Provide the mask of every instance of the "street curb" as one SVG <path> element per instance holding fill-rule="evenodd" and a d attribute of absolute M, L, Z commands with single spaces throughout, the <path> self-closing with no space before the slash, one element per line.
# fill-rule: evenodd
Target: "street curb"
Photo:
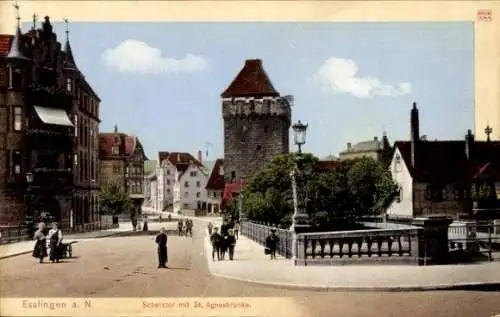
<path fill-rule="evenodd" d="M 275 287 L 294 290 L 309 290 L 321 292 L 410 292 L 433 291 L 456 291 L 460 290 L 477 291 L 500 291 L 500 282 L 494 283 L 473 283 L 475 282 L 466 283 L 443 285 L 413 286 L 393 286 L 377 287 L 369 286 L 365 287 L 355 286 L 338 286 L 316 285 L 295 284 L 289 283 L 276 282 L 253 280 L 210 272 L 211 275 L 222 278 L 234 280 L 262 286 Z"/>
<path fill-rule="evenodd" d="M 32 252 L 32 250 L 27 250 L 29 251 L 24 251 L 16 253 L 3 256 L 0 256 L 0 260 L 1 260 L 17 256 L 28 254 Z M 85 239 L 93 239 L 104 238 L 116 235 L 123 232 L 112 232 L 112 233 L 96 237 L 80 238 L 73 238 L 76 239 L 82 240 Z M 73 241 L 69 243 L 72 244 L 80 242 L 78 241 Z M 71 236 L 69 236 L 68 240 L 71 239 Z"/>
<path fill-rule="evenodd" d="M 34 251 L 32 250 L 27 250 L 29 251 L 24 251 L 7 255 L 3 256 L 0 256 L 0 260 L 9 258 L 26 254 L 32 253 Z M 79 242 L 80 241 L 72 241 L 68 244 L 75 244 Z"/>

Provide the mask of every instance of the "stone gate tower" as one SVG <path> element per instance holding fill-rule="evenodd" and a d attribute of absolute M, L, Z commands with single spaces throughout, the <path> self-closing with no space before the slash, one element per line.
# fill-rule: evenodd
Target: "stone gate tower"
<path fill-rule="evenodd" d="M 245 60 L 245 65 L 225 91 L 221 94 L 222 100 L 222 112 L 224 123 L 224 176 L 226 183 L 242 180 L 248 181 L 277 155 L 289 152 L 289 131 L 291 119 L 291 106 L 287 98 L 282 98 L 273 86 L 263 67 L 261 59 Z"/>

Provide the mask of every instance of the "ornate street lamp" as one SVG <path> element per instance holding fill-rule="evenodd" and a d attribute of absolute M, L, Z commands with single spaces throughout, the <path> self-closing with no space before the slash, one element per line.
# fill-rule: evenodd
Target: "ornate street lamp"
<path fill-rule="evenodd" d="M 32 172 L 27 172 L 25 176 L 26 176 L 27 189 L 25 190 L 27 191 L 26 196 L 26 207 L 25 223 L 28 227 L 28 234 L 30 239 L 34 238 L 33 237 L 34 231 L 34 221 L 32 213 L 32 208 L 31 204 L 32 202 L 31 193 L 32 189 L 31 187 L 34 180 L 34 176 Z"/>
<path fill-rule="evenodd" d="M 290 174 L 293 194 L 294 212 L 292 219 L 292 225 L 290 230 L 294 232 L 292 246 L 293 244 L 293 255 L 296 257 L 300 249 L 297 242 L 296 235 L 298 233 L 304 232 L 309 225 L 309 219 L 305 205 L 305 183 L 304 174 L 302 170 L 302 161 L 301 148 L 306 142 L 307 123 L 306 126 L 299 121 L 292 126 L 294 134 L 294 142 L 298 147 L 298 152 L 295 158 L 295 163 Z"/>
<path fill-rule="evenodd" d="M 306 134 L 308 125 L 306 124 L 302 124 L 300 120 L 298 122 L 292 125 L 292 127 L 294 135 L 294 142 L 298 147 L 298 153 L 302 153 L 301 148 L 306 142 Z"/>

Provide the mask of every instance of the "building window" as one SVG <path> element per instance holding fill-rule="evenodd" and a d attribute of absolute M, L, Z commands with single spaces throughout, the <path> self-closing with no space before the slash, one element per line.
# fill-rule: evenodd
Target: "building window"
<path fill-rule="evenodd" d="M 21 174 L 22 158 L 21 151 L 13 151 L 12 154 L 12 171 L 14 175 L 19 175 Z"/>
<path fill-rule="evenodd" d="M 71 92 L 72 90 L 72 79 L 70 78 L 66 78 L 66 88 L 67 92 Z"/>
<path fill-rule="evenodd" d="M 23 88 L 22 87 L 22 72 L 20 69 L 14 68 L 10 68 L 10 83 L 9 81 L 10 88 L 17 89 Z"/>
<path fill-rule="evenodd" d="M 170 193 L 171 192 L 170 188 L 167 188 L 166 191 L 168 193 Z"/>
<path fill-rule="evenodd" d="M 191 171 L 190 176 L 192 177 L 196 177 L 197 176 L 197 172 L 195 171 Z"/>
<path fill-rule="evenodd" d="M 395 172 L 397 173 L 401 172 L 401 156 L 398 154 L 396 154 L 395 159 L 395 164 L 394 169 L 395 167 Z"/>
<path fill-rule="evenodd" d="M 74 118 L 74 122 L 75 126 L 74 129 L 75 137 L 78 137 L 78 127 L 79 129 L 78 120 L 78 115 L 75 114 Z"/>
<path fill-rule="evenodd" d="M 399 203 L 402 201 L 403 197 L 402 195 L 403 195 L 402 187 L 399 187 L 396 194 L 396 202 Z"/>
<path fill-rule="evenodd" d="M 170 170 L 167 169 L 166 174 L 169 175 L 170 175 Z"/>
<path fill-rule="evenodd" d="M 202 193 L 198 192 L 196 194 L 196 198 L 200 198 L 201 194 Z"/>
<path fill-rule="evenodd" d="M 189 183 L 187 180 L 184 184 L 184 187 L 187 188 L 189 187 Z"/>
<path fill-rule="evenodd" d="M 184 192 L 184 198 L 188 198 L 189 196 L 189 192 Z"/>
<path fill-rule="evenodd" d="M 237 172 L 233 171 L 231 173 L 231 178 L 232 180 L 236 179 L 236 173 Z"/>
<path fill-rule="evenodd" d="M 197 181 L 196 183 L 196 187 L 199 188 L 201 187 L 201 185 L 200 181 Z"/>
<path fill-rule="evenodd" d="M 170 179 L 167 179 L 166 182 L 167 185 L 170 185 Z"/>
<path fill-rule="evenodd" d="M 14 106 L 13 109 L 13 127 L 14 131 L 21 131 L 22 129 L 22 108 L 19 106 Z"/>
<path fill-rule="evenodd" d="M 112 155 L 119 155 L 119 148 L 117 146 L 113 146 L 112 149 Z"/>
<path fill-rule="evenodd" d="M 118 166 L 113 166 L 113 173 L 117 174 L 120 173 L 120 167 Z"/>
<path fill-rule="evenodd" d="M 217 198 L 218 194 L 217 196 L 217 192 L 214 192 L 213 194 L 213 198 Z"/>

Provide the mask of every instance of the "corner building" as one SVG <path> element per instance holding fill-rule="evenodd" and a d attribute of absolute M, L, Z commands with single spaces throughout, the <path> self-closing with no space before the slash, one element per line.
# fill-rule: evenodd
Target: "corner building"
<path fill-rule="evenodd" d="M 21 34 L 19 22 L 14 35 L 0 35 L 0 226 L 16 226 L 22 223 L 27 216 L 33 217 L 36 222 L 40 216 L 51 216 L 62 225 L 63 229 L 87 226 L 98 223 L 97 200 L 99 188 L 99 181 L 91 182 L 92 166 L 98 165 L 98 149 L 91 144 L 97 144 L 98 128 L 99 99 L 76 66 L 68 38 L 63 49 L 52 29 L 49 17 L 46 17 L 40 29 L 33 28 L 25 34 Z M 92 198 L 81 202 L 74 198 L 80 195 Z M 31 186 L 27 182 L 27 173 L 32 173 L 33 179 Z M 87 145 L 81 146 L 82 141 Z"/>
<path fill-rule="evenodd" d="M 277 154 L 289 153 L 289 132 L 291 120 L 291 107 L 285 98 L 281 97 L 274 87 L 264 69 L 261 59 L 246 60 L 244 66 L 225 91 L 221 94 L 222 100 L 222 112 L 224 123 L 224 178 L 226 184 L 236 182 L 240 180 L 249 180 L 266 166 Z"/>

